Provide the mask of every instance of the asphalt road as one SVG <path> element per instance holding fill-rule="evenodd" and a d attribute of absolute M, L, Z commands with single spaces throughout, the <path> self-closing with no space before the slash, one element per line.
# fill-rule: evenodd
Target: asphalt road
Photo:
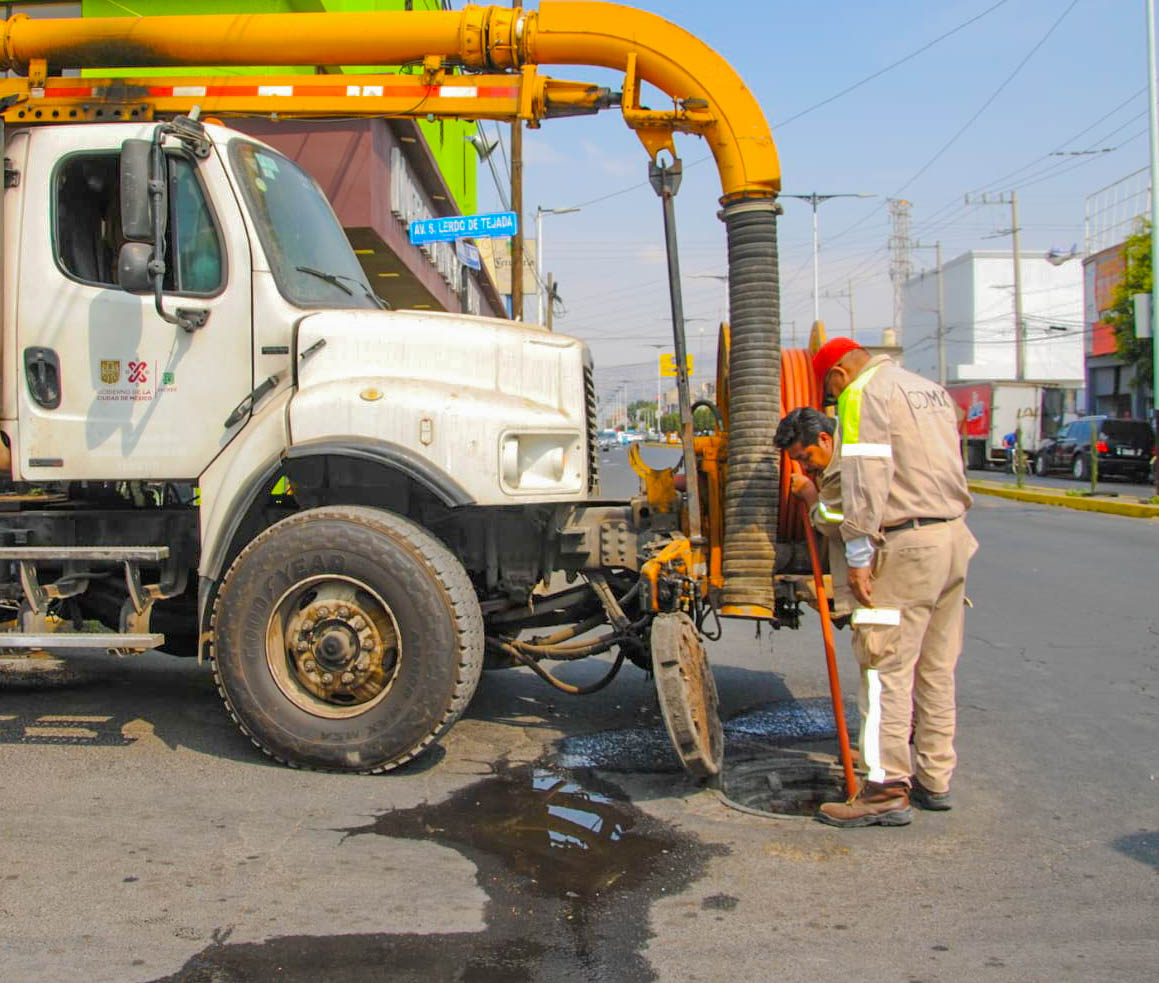
<path fill-rule="evenodd" d="M 1152 980 L 1159 960 L 1159 621 L 1154 590 L 1159 524 L 980 498 L 969 521 L 982 545 L 971 570 L 967 642 L 959 676 L 961 758 L 953 813 L 919 813 L 907 828 L 838 831 L 805 819 L 767 820 L 735 812 L 669 768 L 649 680 L 630 668 L 598 695 L 580 700 L 555 693 L 524 671 L 490 674 L 439 752 L 390 777 L 348 777 L 292 771 L 266 762 L 228 722 L 206 670 L 153 653 L 137 660 L 90 660 L 91 681 L 66 689 L 0 692 L 0 977 L 6 981 L 475 980 L 797 980 L 980 981 Z M 733 623 L 710 649 L 727 719 L 758 709 L 792 712 L 827 694 L 818 633 L 811 619 L 801 631 L 755 634 L 751 625 Z M 618 450 L 605 463 L 605 493 L 620 494 L 632 486 Z M 561 739 L 567 765 L 612 755 L 610 771 L 565 771 L 558 762 Z M 559 670 L 570 681 L 593 679 L 604 667 L 599 662 Z M 854 680 L 846 635 L 837 640 L 850 697 Z"/>

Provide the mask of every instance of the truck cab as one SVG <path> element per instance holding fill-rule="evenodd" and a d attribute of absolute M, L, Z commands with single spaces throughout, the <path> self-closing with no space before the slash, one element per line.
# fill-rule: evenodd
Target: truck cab
<path fill-rule="evenodd" d="M 582 342 L 532 325 L 444 313 L 392 311 L 374 294 L 327 200 L 308 173 L 274 149 L 219 124 L 181 117 L 171 122 L 45 125 L 7 129 L 4 213 L 2 431 L 11 454 L 10 511 L 0 519 L 0 557 L 11 577 L 0 590 L 17 609 L 17 625 L 1 642 L 8 648 L 81 647 L 134 651 L 155 647 L 213 657 L 227 704 L 258 745 L 283 760 L 300 761 L 311 743 L 317 764 L 362 770 L 394 766 L 425 747 L 466 705 L 482 664 L 482 613 L 521 607 L 559 561 L 560 529 L 599 491 L 591 357 Z M 312 727 L 339 719 L 360 727 L 364 710 L 391 714 L 387 693 L 426 645 L 437 647 L 441 675 L 415 728 L 364 753 L 319 750 L 326 740 L 260 732 L 278 700 Z M 222 625 L 254 609 L 243 589 L 256 574 L 244 557 L 266 573 L 278 567 L 290 584 L 268 618 L 274 637 L 223 636 Z M 363 533 L 374 541 L 365 573 L 352 579 L 334 545 Z M 264 651 L 274 689 L 253 705 L 242 663 Z M 317 553 L 274 527 L 295 516 L 308 517 L 289 536 L 327 531 Z M 567 560 L 573 569 L 590 562 L 584 533 Z M 618 547 L 612 559 L 629 568 L 636 558 Z M 424 590 L 429 609 L 403 611 Z M 594 519 L 621 522 L 625 508 Z"/>

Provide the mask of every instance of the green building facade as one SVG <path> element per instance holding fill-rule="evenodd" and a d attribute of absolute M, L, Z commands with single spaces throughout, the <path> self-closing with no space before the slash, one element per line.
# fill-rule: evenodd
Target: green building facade
<path fill-rule="evenodd" d="M 43 9 L 79 7 L 83 17 L 109 17 L 205 14 L 386 11 L 443 9 L 441 0 L 83 0 L 79 5 L 55 3 L 8 5 L 15 8 L 37 6 Z M 471 214 L 477 210 L 476 186 L 477 156 L 469 140 L 477 131 L 474 122 L 453 120 L 419 120 L 418 125 L 429 146 L 460 213 Z M 365 66 L 273 66 L 248 68 L 198 67 L 167 68 L 161 71 L 118 69 L 116 74 L 216 75 L 353 73 L 401 69 Z M 404 72 L 418 69 L 401 68 Z"/>

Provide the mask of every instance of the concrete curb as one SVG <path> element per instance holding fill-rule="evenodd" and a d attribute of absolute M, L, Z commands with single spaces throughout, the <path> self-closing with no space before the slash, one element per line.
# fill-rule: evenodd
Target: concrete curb
<path fill-rule="evenodd" d="M 1121 501 L 1107 498 L 1072 496 L 1041 488 L 1018 488 L 1013 485 L 973 480 L 968 480 L 968 486 L 971 492 L 1039 504 L 1055 506 L 1082 511 L 1152 519 L 1159 518 L 1159 506 Z"/>

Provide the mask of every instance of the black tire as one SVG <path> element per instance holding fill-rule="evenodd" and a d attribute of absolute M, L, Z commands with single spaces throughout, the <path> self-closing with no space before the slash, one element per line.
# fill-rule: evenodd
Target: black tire
<path fill-rule="evenodd" d="M 264 531 L 242 551 L 227 572 L 214 605 L 213 669 L 219 690 L 232 717 L 260 750 L 283 763 L 324 770 L 364 773 L 389 771 L 418 756 L 438 740 L 465 710 L 478 684 L 483 664 L 483 621 L 474 589 L 463 567 L 445 546 L 420 527 L 400 516 L 368 507 L 336 506 L 299 512 Z"/>
<path fill-rule="evenodd" d="M 968 469 L 983 471 L 987 469 L 987 461 L 984 447 L 980 443 L 970 442 L 967 448 L 967 455 Z"/>
<path fill-rule="evenodd" d="M 1041 452 L 1035 457 L 1034 464 L 1034 473 L 1040 477 L 1044 477 L 1048 475 L 1048 470 L 1045 452 Z"/>
<path fill-rule="evenodd" d="M 1074 479 L 1078 481 L 1088 481 L 1090 478 L 1090 470 L 1089 465 L 1085 456 L 1081 454 L 1076 454 L 1072 462 L 1071 474 Z"/>

